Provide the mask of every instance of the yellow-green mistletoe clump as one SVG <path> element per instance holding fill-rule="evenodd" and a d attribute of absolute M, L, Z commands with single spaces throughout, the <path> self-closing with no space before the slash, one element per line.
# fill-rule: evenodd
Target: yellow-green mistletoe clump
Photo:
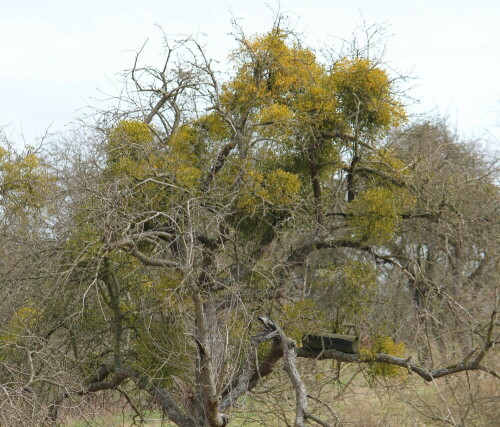
<path fill-rule="evenodd" d="M 293 203 L 297 198 L 301 185 L 300 179 L 297 175 L 278 168 L 268 173 L 262 173 L 250 170 L 245 179 L 245 187 L 238 201 L 238 208 L 246 213 L 251 214 L 258 213 L 267 208 L 278 207 L 285 207 Z"/>
<path fill-rule="evenodd" d="M 153 148 L 153 134 L 148 124 L 140 121 L 126 120 L 120 122 L 109 132 L 107 144 L 105 148 L 109 172 L 115 176 L 127 176 L 136 179 L 143 179 L 149 175 L 156 168 L 161 166 L 161 161 L 155 154 Z"/>
<path fill-rule="evenodd" d="M 364 243 L 373 244 L 384 244 L 391 240 L 400 222 L 401 218 L 398 211 L 398 201 L 390 189 L 382 187 L 376 187 L 365 191 L 359 194 L 357 198 L 350 204 L 349 209 L 350 218 L 349 223 L 354 229 L 355 237 Z"/>
<path fill-rule="evenodd" d="M 185 125 L 180 127 L 168 138 L 168 142 L 162 146 L 155 144 L 154 134 L 149 125 L 142 121 L 120 121 L 109 133 L 106 149 L 109 171 L 113 174 L 119 176 L 127 176 L 134 179 L 144 180 L 159 173 L 167 175 L 182 187 L 191 189 L 197 185 L 202 174 L 199 164 L 200 160 L 200 148 L 198 131 L 192 126 Z"/>
<path fill-rule="evenodd" d="M 108 138 L 108 143 L 106 149 L 109 163 L 116 163 L 120 158 L 127 157 L 134 160 L 138 160 L 143 152 L 146 145 L 152 142 L 153 138 L 153 135 L 148 125 L 144 122 L 131 120 L 120 121 L 109 133 Z"/>
<path fill-rule="evenodd" d="M 363 125 L 369 130 L 386 130 L 393 126 L 397 126 L 406 119 L 404 108 L 394 97 L 391 88 L 392 82 L 387 72 L 368 59 L 355 58 L 355 59 L 344 58 L 336 63 L 333 70 L 333 76 L 339 98 L 340 107 L 344 115 L 352 118 L 348 119 L 353 127 Z"/>
<path fill-rule="evenodd" d="M 167 163 L 167 167 L 173 174 L 178 184 L 185 188 L 193 189 L 199 181 L 202 175 L 202 171 L 200 167 L 200 152 L 201 148 L 198 142 L 198 131 L 192 126 L 185 125 L 179 128 L 169 139 L 169 152 L 166 158 Z"/>
<path fill-rule="evenodd" d="M 36 154 L 30 153 L 19 155 L 5 148 L 0 146 L 0 191 L 2 196 L 1 201 L 5 206 L 17 211 L 21 211 L 27 208 L 39 208 L 43 206 L 46 195 L 50 193 L 54 180 L 50 175 Z"/>
<path fill-rule="evenodd" d="M 375 357 L 377 354 L 382 353 L 403 358 L 405 355 L 406 348 L 404 343 L 396 343 L 391 337 L 382 335 L 377 335 L 372 338 L 371 348 L 363 347 L 361 349 L 361 353 L 367 356 Z M 378 363 L 370 363 L 368 374 L 372 378 L 379 376 L 400 379 L 405 379 L 407 374 L 407 370 L 398 366 L 386 363 Z"/>

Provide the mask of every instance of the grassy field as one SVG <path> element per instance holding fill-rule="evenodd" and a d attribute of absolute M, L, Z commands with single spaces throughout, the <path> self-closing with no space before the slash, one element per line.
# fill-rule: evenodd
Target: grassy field
<path fill-rule="evenodd" d="M 161 419 L 161 413 L 144 414 L 144 422 L 139 422 L 138 418 L 135 419 L 135 425 L 131 414 L 125 414 L 110 416 L 98 416 L 91 420 L 81 419 L 65 423 L 63 427 L 132 427 L 138 425 L 148 427 L 177 427 L 173 423 Z M 250 419 L 236 418 L 231 421 L 230 425 L 236 427 L 257 427 L 263 424 L 258 421 L 252 421 L 250 416 Z"/>
<path fill-rule="evenodd" d="M 401 382 L 381 382 L 369 386 L 362 375 L 348 376 L 352 381 L 344 381 L 342 386 L 327 377 L 309 378 L 310 383 L 308 389 L 314 398 L 309 400 L 309 411 L 335 426 L 335 416 L 331 411 L 332 409 L 346 427 L 414 427 L 437 426 L 489 427 L 497 425 L 500 418 L 500 396 L 498 392 L 498 380 L 481 373 L 473 373 L 440 380 L 433 383 L 426 383 L 414 375 Z M 287 378 L 277 376 L 265 386 L 244 398 L 233 414 L 229 426 L 234 427 L 254 427 L 263 426 L 276 427 L 293 425 L 294 397 L 288 386 Z M 173 427 L 174 424 L 161 420 L 161 414 L 157 412 L 143 412 L 144 424 L 136 416 L 135 424 L 129 408 L 123 406 L 118 410 L 95 411 L 92 418 L 77 416 L 67 417 L 63 427 L 130 427 L 136 425 L 142 425 L 148 427 Z M 330 409 L 320 402 L 328 402 Z"/>
<path fill-rule="evenodd" d="M 143 414 L 145 423 L 139 423 L 139 419 L 135 417 L 135 424 L 133 416 L 130 414 L 124 414 L 108 416 L 100 415 L 95 416 L 91 419 L 82 419 L 66 422 L 63 427 L 95 427 L 108 426 L 117 427 L 121 426 L 126 427 L 132 426 L 138 424 L 150 427 L 169 427 L 174 425 L 167 422 L 162 422 L 160 413 L 152 413 L 150 414 Z"/>

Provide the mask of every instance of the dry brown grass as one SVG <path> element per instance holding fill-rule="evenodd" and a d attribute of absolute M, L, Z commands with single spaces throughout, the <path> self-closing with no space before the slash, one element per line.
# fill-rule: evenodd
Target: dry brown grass
<path fill-rule="evenodd" d="M 340 365 L 340 381 L 336 380 L 337 365 L 333 363 L 317 365 L 308 361 L 302 372 L 312 372 L 304 377 L 312 396 L 328 403 L 346 427 L 413 427 L 436 426 L 487 427 L 499 426 L 500 414 L 500 396 L 498 392 L 499 380 L 483 372 L 470 372 L 440 379 L 428 384 L 414 374 L 403 380 L 385 380 L 380 378 L 369 384 L 361 371 L 357 373 L 357 366 Z M 244 397 L 232 414 L 231 426 L 240 427 L 284 427 L 293 425 L 294 396 L 289 386 L 286 376 L 278 371 L 253 392 Z M 95 397 L 89 406 L 92 410 L 85 414 L 79 409 L 65 412 L 65 427 L 99 426 L 128 427 L 133 425 L 130 407 L 118 399 L 111 405 Z M 335 417 L 326 406 L 314 399 L 310 399 L 310 411 L 334 426 Z M 170 422 L 162 421 L 159 412 L 145 412 L 146 427 L 174 427 Z"/>

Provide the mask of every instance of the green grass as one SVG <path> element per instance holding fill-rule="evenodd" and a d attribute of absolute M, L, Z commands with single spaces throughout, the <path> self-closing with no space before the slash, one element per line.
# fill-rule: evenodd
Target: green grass
<path fill-rule="evenodd" d="M 64 424 L 64 427 L 130 427 L 134 425 L 134 421 L 133 414 L 120 414 L 118 415 L 95 417 L 88 420 L 81 419 L 68 422 Z M 142 414 L 146 423 L 141 424 L 139 423 L 140 419 L 136 417 L 136 425 L 155 427 L 172 427 L 175 425 L 167 421 L 162 422 L 160 413 L 153 412 Z"/>

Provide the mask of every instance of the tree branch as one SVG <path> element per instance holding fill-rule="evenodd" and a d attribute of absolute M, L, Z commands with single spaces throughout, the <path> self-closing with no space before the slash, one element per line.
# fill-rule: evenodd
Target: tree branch
<path fill-rule="evenodd" d="M 220 408 L 214 376 L 214 370 L 212 358 L 212 353 L 208 344 L 208 336 L 205 313 L 201 296 L 197 291 L 193 295 L 193 300 L 195 311 L 195 321 L 196 331 L 195 340 L 198 350 L 199 371 L 197 377 L 203 401 L 204 411 L 209 427 L 223 427 L 227 425 L 228 421 L 228 416 L 220 412 Z"/>
<path fill-rule="evenodd" d="M 245 393 L 255 387 L 259 379 L 267 375 L 272 372 L 275 364 L 282 356 L 282 351 L 281 347 L 276 339 L 277 334 L 276 331 L 266 329 L 251 338 L 250 347 L 245 358 L 245 364 L 237 375 L 230 383 L 222 393 L 222 399 L 220 405 L 220 410 L 223 411 L 228 408 L 233 406 L 239 398 Z M 265 360 L 258 366 L 257 351 L 259 345 L 270 339 L 275 339 L 274 344 Z"/>
<path fill-rule="evenodd" d="M 139 251 L 136 247 L 136 242 L 130 239 L 123 239 L 123 240 L 116 242 L 110 244 L 106 246 L 106 251 L 111 251 L 117 248 L 123 250 L 127 252 L 136 258 L 140 261 L 145 265 L 149 266 L 162 267 L 177 267 L 178 265 L 175 261 L 171 261 L 164 259 L 155 258 L 151 258 Z"/>
<path fill-rule="evenodd" d="M 296 394 L 296 427 L 303 426 L 306 418 L 310 419 L 323 426 L 329 425 L 307 411 L 306 392 L 295 364 L 295 358 L 299 357 L 320 360 L 336 360 L 349 363 L 386 363 L 407 369 L 410 373 L 414 372 L 425 380 L 429 382 L 442 377 L 461 372 L 479 370 L 498 378 L 500 377 L 496 372 L 478 363 L 484 358 L 483 352 L 487 352 L 492 346 L 493 326 L 497 315 L 495 310 L 491 318 L 487 333 L 487 343 L 481 353 L 482 357 L 477 357 L 471 362 L 466 361 L 471 357 L 466 357 L 463 361 L 449 367 L 429 370 L 411 361 L 411 357 L 405 358 L 382 353 L 371 356 L 360 354 L 345 353 L 335 350 L 314 351 L 302 348 L 297 348 L 295 342 L 286 336 L 280 328 L 272 320 L 265 318 L 259 318 L 264 324 L 264 331 L 254 337 L 247 358 L 247 365 L 223 392 L 220 408 L 225 409 L 234 405 L 238 398 L 257 384 L 258 380 L 274 371 L 277 362 L 283 357 L 284 368 L 290 378 Z M 261 365 L 257 368 L 252 358 L 259 344 L 270 338 L 274 339 L 274 344 L 266 360 L 266 367 Z"/>
<path fill-rule="evenodd" d="M 203 191 L 207 191 L 216 175 L 222 168 L 227 158 L 233 149 L 237 146 L 237 142 L 235 138 L 234 140 L 225 145 L 219 152 L 215 162 L 211 168 L 208 175 L 202 185 Z"/>
<path fill-rule="evenodd" d="M 351 354 L 345 353 L 335 350 L 327 350 L 320 352 L 313 351 L 302 348 L 296 350 L 298 357 L 320 360 L 326 360 L 328 359 L 351 363 L 353 362 L 362 363 L 386 363 L 406 368 L 410 372 L 414 372 L 427 381 L 431 381 L 438 378 L 449 375 L 465 371 L 480 370 L 486 372 L 495 377 L 500 377 L 495 372 L 484 366 L 480 365 L 474 361 L 469 363 L 465 363 L 461 362 L 452 366 L 433 370 L 429 370 L 413 362 L 408 358 L 403 358 L 382 353 L 372 356 L 367 356 L 360 354 Z"/>

